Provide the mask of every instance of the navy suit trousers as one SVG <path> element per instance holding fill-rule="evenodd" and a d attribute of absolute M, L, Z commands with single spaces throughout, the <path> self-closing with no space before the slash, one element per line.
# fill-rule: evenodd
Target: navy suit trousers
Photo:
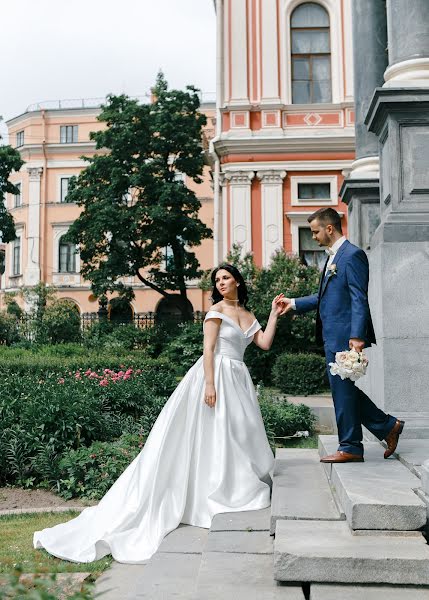
<path fill-rule="evenodd" d="M 342 380 L 338 375 L 330 375 L 329 362 L 335 362 L 335 354 L 328 349 L 325 344 L 325 353 L 327 364 L 328 376 L 332 393 L 338 429 L 339 450 L 363 456 L 362 431 L 362 424 L 380 440 L 384 439 L 394 426 L 396 421 L 394 417 L 385 413 L 375 405 L 367 395 L 362 391 L 349 379 Z"/>

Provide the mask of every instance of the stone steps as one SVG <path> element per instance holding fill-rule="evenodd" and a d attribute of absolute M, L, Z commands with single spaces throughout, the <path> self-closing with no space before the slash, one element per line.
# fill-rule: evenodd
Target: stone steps
<path fill-rule="evenodd" d="M 202 552 L 207 540 L 208 530 L 196 527 L 182 525 L 165 537 L 158 550 L 145 565 L 137 565 L 113 563 L 112 567 L 97 580 L 96 593 L 101 595 L 104 600 L 165 600 L 170 597 L 179 600 L 189 600 L 194 592 L 201 561 Z"/>
<path fill-rule="evenodd" d="M 400 462 L 394 458 L 387 460 L 383 459 L 383 449 L 378 442 L 365 442 L 365 463 L 323 464 L 330 483 L 352 529 L 357 530 L 384 530 L 411 531 L 421 529 L 426 523 L 426 506 L 413 490 L 420 488 L 420 480 Z M 337 449 L 338 441 L 336 436 L 319 436 L 319 451 L 321 456 L 334 453 Z"/>
<path fill-rule="evenodd" d="M 316 520 L 333 521 L 344 520 L 345 516 L 338 509 L 333 497 L 329 483 L 324 473 L 317 450 L 309 449 L 277 449 L 273 477 L 273 483 L 270 532 L 274 534 L 277 521 L 283 519 Z"/>
<path fill-rule="evenodd" d="M 192 600 L 258 600 L 304 600 L 303 588 L 299 585 L 283 586 L 273 580 L 273 541 L 269 534 L 270 510 L 266 510 L 219 514 L 214 517 L 202 555 L 195 591 Z"/>
<path fill-rule="evenodd" d="M 310 595 L 310 600 L 362 600 L 363 597 L 366 600 L 429 600 L 429 588 L 425 588 L 413 586 L 396 586 L 374 585 L 361 586 L 359 585 L 343 585 L 315 584 L 311 586 Z"/>
<path fill-rule="evenodd" d="M 421 532 L 362 532 L 352 532 L 346 522 L 279 520 L 276 525 L 276 531 L 274 549 L 274 577 L 277 581 L 288 582 L 379 584 L 410 585 L 429 585 L 429 548 Z"/>

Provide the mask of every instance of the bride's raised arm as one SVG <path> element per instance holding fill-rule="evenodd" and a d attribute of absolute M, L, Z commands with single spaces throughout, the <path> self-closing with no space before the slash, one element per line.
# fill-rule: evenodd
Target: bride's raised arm
<path fill-rule="evenodd" d="M 253 340 L 255 344 L 259 347 L 264 350 L 270 350 L 275 334 L 278 317 L 279 317 L 283 309 L 283 304 L 279 301 L 283 298 L 283 294 L 279 294 L 273 299 L 270 313 L 267 325 L 264 331 L 261 329 L 256 333 Z"/>
<path fill-rule="evenodd" d="M 205 393 L 204 398 L 207 405 L 214 408 L 216 401 L 216 392 L 214 382 L 214 352 L 219 332 L 221 322 L 221 318 L 210 318 L 205 321 L 204 326 L 204 345 L 203 360 L 205 380 Z"/>

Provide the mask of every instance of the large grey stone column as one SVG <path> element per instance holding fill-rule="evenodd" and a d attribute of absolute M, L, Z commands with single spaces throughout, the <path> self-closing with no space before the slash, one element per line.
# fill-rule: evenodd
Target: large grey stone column
<path fill-rule="evenodd" d="M 373 132 L 368 131 L 364 121 L 375 88 L 382 85 L 387 64 L 387 25 L 385 0 L 355 0 L 352 4 L 354 79 L 355 113 L 356 157 L 349 174 L 340 191 L 341 198 L 348 206 L 348 235 L 350 240 L 366 250 L 370 248 L 370 239 L 380 221 L 379 214 L 379 171 L 378 138 Z"/>
<path fill-rule="evenodd" d="M 429 0 L 387 0 L 387 14 L 389 49 L 389 67 L 386 71 L 385 76 L 386 86 L 391 87 L 429 87 L 429 37 L 428 33 L 429 13 Z"/>
<path fill-rule="evenodd" d="M 429 350 L 429 173 L 428 164 L 429 144 L 429 0 L 387 0 L 389 64 L 385 74 L 385 87 L 376 89 L 366 118 L 367 128 L 378 136 L 380 157 L 380 194 L 381 222 L 371 240 L 370 265 L 370 299 L 378 344 L 370 352 L 371 365 L 369 378 L 362 378 L 362 387 L 385 410 L 406 420 L 405 437 L 429 437 L 429 370 L 426 363 Z"/>

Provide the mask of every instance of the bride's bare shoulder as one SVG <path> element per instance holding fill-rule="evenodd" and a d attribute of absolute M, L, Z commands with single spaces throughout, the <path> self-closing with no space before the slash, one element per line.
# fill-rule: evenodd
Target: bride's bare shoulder
<path fill-rule="evenodd" d="M 213 310 L 221 313 L 223 312 L 223 308 L 221 302 L 218 302 L 210 307 L 210 310 Z"/>

